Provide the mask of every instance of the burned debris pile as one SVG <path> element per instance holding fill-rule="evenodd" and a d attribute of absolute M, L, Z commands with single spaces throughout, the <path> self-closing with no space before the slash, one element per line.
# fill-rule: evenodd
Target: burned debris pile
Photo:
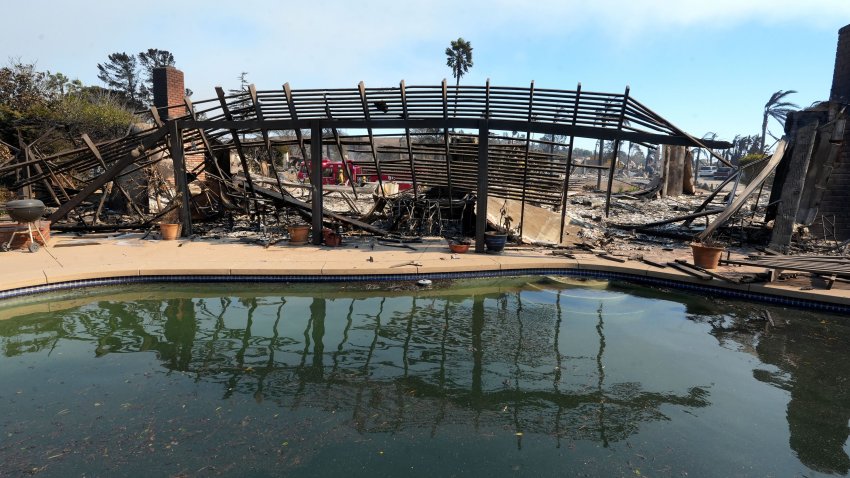
<path fill-rule="evenodd" d="M 179 222 L 183 236 L 208 237 L 238 236 L 269 245 L 290 237 L 290 226 L 311 225 L 314 245 L 332 236 L 357 234 L 406 240 L 427 235 L 474 243 L 476 252 L 485 252 L 487 235 L 506 235 L 507 247 L 545 247 L 568 254 L 570 250 L 590 250 L 615 258 L 620 255 L 644 255 L 650 263 L 653 250 L 680 247 L 692 241 L 784 253 L 843 253 L 848 243 L 836 234 L 835 220 L 818 212 L 826 184 L 843 147 L 845 111 L 831 103 L 796 114 L 770 156 L 744 165 L 732 164 L 718 152 L 730 143 L 695 139 L 633 98 L 628 89 L 620 94 L 567 90 L 481 86 L 404 86 L 388 88 L 307 89 L 256 90 L 227 95 L 219 88 L 214 99 L 196 101 L 162 98 L 125 137 L 96 143 L 84 135 L 77 149 L 42 156 L 35 144 L 5 145 L 10 154 L 0 161 L 0 179 L 20 196 L 42 199 L 49 208 L 49 221 L 55 231 L 151 230 L 161 222 Z M 700 153 L 730 171 L 723 177 L 700 177 Z M 578 154 L 577 138 L 597 141 L 599 153 Z"/>

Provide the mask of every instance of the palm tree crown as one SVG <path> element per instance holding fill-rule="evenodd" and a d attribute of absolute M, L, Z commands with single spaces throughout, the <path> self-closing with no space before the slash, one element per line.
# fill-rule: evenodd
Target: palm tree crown
<path fill-rule="evenodd" d="M 446 48 L 445 52 L 447 59 L 446 65 L 452 68 L 452 74 L 456 79 L 456 84 L 459 85 L 460 78 L 473 66 L 472 53 L 473 49 L 470 42 L 466 41 L 460 36 L 458 39 L 450 42 L 450 47 Z"/>
<path fill-rule="evenodd" d="M 765 105 L 764 110 L 760 150 L 764 152 L 767 130 L 767 126 L 769 118 L 773 118 L 784 125 L 785 120 L 788 114 L 793 111 L 798 110 L 799 106 L 791 102 L 783 101 L 786 96 L 797 92 L 794 90 L 780 90 L 773 93 L 768 101 Z"/>

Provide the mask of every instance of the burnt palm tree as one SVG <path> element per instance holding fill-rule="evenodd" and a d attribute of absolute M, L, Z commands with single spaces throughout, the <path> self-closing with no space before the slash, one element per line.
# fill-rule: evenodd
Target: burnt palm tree
<path fill-rule="evenodd" d="M 717 133 L 712 132 L 708 132 L 702 136 L 702 141 L 713 141 L 718 137 Z M 702 148 L 696 148 L 695 163 L 695 167 L 694 171 L 698 170 L 700 163 L 699 161 L 701 156 Z M 708 159 L 709 163 L 709 167 L 711 164 L 711 156 L 710 154 Z"/>
<path fill-rule="evenodd" d="M 458 39 L 450 42 L 450 47 L 446 48 L 445 52 L 447 59 L 447 64 L 452 70 L 453 77 L 456 78 L 456 85 L 458 85 L 461 77 L 468 72 L 469 68 L 473 66 L 472 53 L 473 49 L 470 42 L 466 41 L 460 36 Z"/>
<path fill-rule="evenodd" d="M 764 110 L 761 139 L 760 144 L 760 150 L 764 153 L 767 130 L 767 126 L 769 118 L 774 118 L 783 125 L 788 114 L 793 111 L 799 109 L 799 106 L 791 102 L 783 101 L 786 96 L 797 92 L 794 90 L 780 90 L 772 94 L 765 106 Z"/>

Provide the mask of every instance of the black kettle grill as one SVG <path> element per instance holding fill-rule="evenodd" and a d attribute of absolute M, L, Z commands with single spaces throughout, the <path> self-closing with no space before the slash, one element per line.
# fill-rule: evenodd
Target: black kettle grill
<path fill-rule="evenodd" d="M 5 208 L 12 219 L 21 223 L 25 223 L 27 227 L 26 233 L 29 235 L 30 243 L 28 247 L 29 251 L 33 253 L 39 250 L 39 246 L 33 237 L 33 227 L 45 245 L 47 242 L 39 229 L 34 223 L 44 214 L 45 206 L 42 201 L 34 199 L 23 199 L 10 201 L 6 203 Z M 22 231 L 13 231 L 7 243 L 0 244 L 0 249 L 4 252 L 9 250 L 16 234 L 23 234 L 26 232 Z"/>

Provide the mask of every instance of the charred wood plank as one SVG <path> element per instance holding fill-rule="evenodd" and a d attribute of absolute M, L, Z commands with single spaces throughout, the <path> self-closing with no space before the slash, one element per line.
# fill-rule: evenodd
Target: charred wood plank
<path fill-rule="evenodd" d="M 608 217 L 610 210 L 610 206 L 614 175 L 618 158 L 620 143 L 621 139 L 615 139 L 608 179 L 606 195 L 605 216 Z M 628 103 L 630 90 L 629 86 L 626 86 L 625 92 L 622 101 L 622 105 L 618 120 L 617 127 L 618 130 L 622 130 L 626 112 L 626 108 Z"/>
<path fill-rule="evenodd" d="M 85 200 L 95 191 L 114 178 L 124 169 L 135 161 L 136 157 L 140 155 L 139 150 L 143 151 L 153 146 L 167 134 L 167 130 L 164 126 L 152 134 L 145 137 L 138 149 L 132 150 L 116 162 L 102 174 L 91 181 L 76 195 L 57 209 L 54 213 L 50 215 L 49 220 L 53 223 L 64 217 L 73 209 L 78 206 Z"/>
<path fill-rule="evenodd" d="M 249 166 L 239 137 L 237 128 L 228 128 L 241 163 L 244 173 L 247 182 L 250 190 L 253 191 L 253 184 Z M 226 100 L 224 92 L 221 86 L 216 86 L 215 88 L 224 117 L 228 121 L 233 121 L 233 117 Z M 255 202 L 254 207 L 258 222 L 260 220 L 261 212 L 259 207 Z M 262 125 L 262 120 L 259 121 Z"/>
<path fill-rule="evenodd" d="M 777 145 L 774 154 L 768 162 L 755 178 L 751 181 L 738 198 L 723 211 L 713 222 L 708 225 L 704 231 L 696 236 L 698 240 L 703 241 L 720 226 L 730 219 L 743 205 L 749 197 L 761 184 L 776 167 L 784 154 L 786 147 L 786 142 L 783 138 Z"/>
<path fill-rule="evenodd" d="M 113 181 L 114 185 L 128 202 L 128 206 L 144 221 L 145 217 L 143 213 L 139 209 L 132 198 L 123 187 L 121 184 L 114 180 Z M 106 170 L 107 167 L 100 152 L 97 147 L 87 134 L 83 134 L 82 139 L 91 152 L 97 159 L 101 166 Z M 97 221 L 97 214 L 95 217 L 95 221 Z"/>
<path fill-rule="evenodd" d="M 687 266 L 675 261 L 670 261 L 672 262 L 667 262 L 667 265 L 687 274 L 698 278 L 704 280 L 711 280 L 713 277 L 710 275 Z"/>
<path fill-rule="evenodd" d="M 259 195 L 287 207 L 291 207 L 300 212 L 306 219 L 313 219 L 312 209 L 312 205 L 288 196 L 284 196 L 276 191 L 254 186 L 255 192 Z M 380 236 L 384 236 L 389 234 L 386 230 L 372 225 L 356 219 L 351 218 L 326 210 L 322 210 L 321 215 L 335 221 L 350 225 L 355 228 Z M 321 238 L 321 227 L 318 234 Z"/>

